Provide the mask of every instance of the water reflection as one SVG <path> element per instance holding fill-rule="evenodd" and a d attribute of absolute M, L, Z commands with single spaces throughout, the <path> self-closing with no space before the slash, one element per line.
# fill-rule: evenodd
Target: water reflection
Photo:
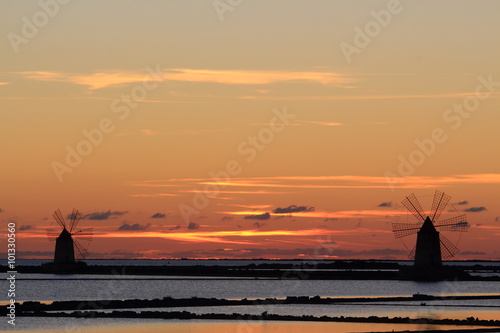
<path fill-rule="evenodd" d="M 87 320 L 80 319 L 70 323 L 59 322 L 59 327 L 47 322 L 43 324 L 41 330 L 32 326 L 35 322 L 28 322 L 28 319 L 24 318 L 16 326 L 16 331 L 20 333 L 67 333 L 69 325 L 73 325 L 74 332 L 85 333 L 162 333 L 166 332 L 173 333 L 205 333 L 209 332 L 244 333 L 302 333 L 308 331 L 318 333 L 331 333 L 364 332 L 401 330 L 450 329 L 455 326 L 433 325 L 387 324 L 359 323 L 326 323 L 304 322 L 240 321 L 158 321 L 132 321 L 126 320 L 108 321 L 99 319 Z M 43 325 L 52 327 L 44 330 Z M 477 327 L 467 327 L 472 329 Z"/>

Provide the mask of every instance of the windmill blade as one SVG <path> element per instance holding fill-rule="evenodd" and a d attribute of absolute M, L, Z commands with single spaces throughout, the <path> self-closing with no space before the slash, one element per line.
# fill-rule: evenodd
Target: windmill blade
<path fill-rule="evenodd" d="M 66 224 L 64 219 L 62 215 L 60 210 L 58 209 L 55 211 L 54 211 L 53 215 L 52 215 L 56 221 L 63 229 L 66 228 Z"/>
<path fill-rule="evenodd" d="M 469 225 L 467 221 L 466 220 L 466 215 L 464 214 L 459 216 L 458 216 L 444 220 L 438 222 L 434 224 L 435 228 L 440 230 L 449 231 L 465 232 L 468 231 Z"/>
<path fill-rule="evenodd" d="M 437 190 L 436 190 L 431 210 L 433 213 L 431 220 L 433 222 L 438 219 L 442 212 L 445 208 L 449 201 L 451 197 L 451 196 L 447 195 L 444 193 Z"/>
<path fill-rule="evenodd" d="M 412 235 L 417 233 L 420 229 L 422 225 L 419 223 L 410 224 L 400 223 L 392 223 L 392 227 L 394 235 L 396 239 Z"/>
<path fill-rule="evenodd" d="M 90 242 L 93 240 L 93 228 L 85 228 L 87 229 L 82 229 L 77 231 L 72 234 L 72 236 L 78 239 L 83 241 Z"/>
<path fill-rule="evenodd" d="M 59 232 L 57 230 L 53 229 L 46 229 L 48 239 L 50 240 L 48 241 L 56 241 L 58 236 L 59 236 Z"/>
<path fill-rule="evenodd" d="M 413 249 L 410 252 L 408 256 L 409 259 L 414 260 L 415 258 L 416 248 L 416 244 Z"/>
<path fill-rule="evenodd" d="M 71 219 L 70 228 L 69 232 L 71 233 L 78 224 L 82 216 L 82 215 L 78 210 L 74 209 L 71 215 Z"/>
<path fill-rule="evenodd" d="M 443 259 L 448 259 L 453 258 L 455 254 L 459 252 L 459 249 L 448 240 L 447 238 L 440 234 L 440 241 L 441 255 Z"/>
<path fill-rule="evenodd" d="M 77 259 L 81 260 L 85 259 L 88 255 L 89 254 L 88 252 L 77 240 L 73 239 L 74 251 L 75 249 Z"/>
<path fill-rule="evenodd" d="M 73 208 L 72 212 L 68 217 L 70 220 L 69 226 L 69 230 L 67 230 L 71 233 L 76 219 L 77 217 L 77 210 Z"/>
<path fill-rule="evenodd" d="M 406 197 L 402 202 L 402 203 L 417 219 L 418 220 L 423 222 L 425 219 L 422 208 L 415 195 L 412 192 L 412 194 Z"/>

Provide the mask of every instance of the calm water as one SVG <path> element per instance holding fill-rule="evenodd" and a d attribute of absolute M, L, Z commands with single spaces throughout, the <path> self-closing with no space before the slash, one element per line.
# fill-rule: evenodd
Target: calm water
<path fill-rule="evenodd" d="M 21 333 L 66 333 L 70 332 L 87 333 L 188 333 L 205 333 L 209 332 L 220 333 L 302 333 L 307 331 L 318 333 L 337 333 L 377 331 L 386 332 L 393 330 L 449 329 L 458 327 L 452 326 L 424 325 L 392 324 L 336 323 L 281 322 L 235 321 L 187 321 L 173 320 L 169 321 L 155 320 L 130 320 L 94 319 L 90 320 L 80 319 L 34 318 L 41 320 L 33 321 L 29 319 L 21 319 L 15 327 L 9 328 L 1 323 L 0 329 L 12 330 Z"/>
<path fill-rule="evenodd" d="M 241 280 L 233 279 L 150 279 L 133 280 L 129 277 L 117 279 L 113 276 L 95 276 L 100 280 L 90 280 L 88 275 L 74 275 L 72 280 L 62 280 L 60 275 L 44 275 L 49 280 L 30 279 L 30 274 L 18 274 L 16 299 L 20 301 L 33 300 L 43 301 L 64 300 L 137 299 L 160 298 L 170 296 L 175 298 L 206 297 L 237 299 L 242 298 L 263 298 L 272 297 L 283 298 L 287 296 L 314 296 L 318 295 L 323 297 L 350 296 L 410 296 L 417 293 L 436 295 L 455 295 L 500 293 L 500 282 L 476 281 L 442 282 L 434 282 L 430 283 L 407 281 L 375 280 L 268 280 L 250 279 Z M 0 286 L 4 291 L 7 286 L 6 274 L 2 272 Z M 0 298 L 1 302 L 7 300 L 7 295 L 3 292 Z M 38 274 L 34 278 L 41 278 Z M 102 280 L 107 277 L 111 280 Z"/>
<path fill-rule="evenodd" d="M 136 276 L 116 276 L 17 274 L 16 301 L 34 300 L 39 301 L 68 300 L 143 299 L 160 298 L 170 296 L 175 298 L 204 297 L 226 298 L 230 299 L 299 296 L 345 297 L 368 296 L 410 296 L 416 293 L 440 295 L 500 294 L 499 282 L 476 281 L 472 282 L 439 282 L 427 283 L 407 281 L 278 280 L 242 279 L 206 279 L 179 277 Z M 0 330 L 6 331 L 14 329 L 23 332 L 101 332 L 109 333 L 120 332 L 210 332 L 246 332 L 250 333 L 271 332 L 302 332 L 306 330 L 317 332 L 354 332 L 429 329 L 420 325 L 400 325 L 336 323 L 243 322 L 221 321 L 184 321 L 96 319 L 19 318 L 16 327 L 8 326 L 5 319 L 0 322 Z M 400 316 L 462 319 L 471 316 L 487 319 L 500 319 L 500 300 L 452 301 L 426 302 L 425 307 L 418 302 L 367 304 L 305 305 L 282 305 L 181 308 L 168 310 L 186 310 L 198 313 L 226 313 L 259 314 L 265 311 L 278 314 L 329 316 Z M 0 289 L 7 290 L 6 273 L 0 273 Z M 0 301 L 7 301 L 7 293 L 1 292 Z"/>

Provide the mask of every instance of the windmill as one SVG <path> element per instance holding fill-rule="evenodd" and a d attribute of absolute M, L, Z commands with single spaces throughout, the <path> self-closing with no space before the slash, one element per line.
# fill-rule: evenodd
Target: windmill
<path fill-rule="evenodd" d="M 414 266 L 417 267 L 433 268 L 442 267 L 442 260 L 451 258 L 460 251 L 455 245 L 442 234 L 442 231 L 459 232 L 466 232 L 469 226 L 465 214 L 439 221 L 439 217 L 447 205 L 451 197 L 440 191 L 436 191 L 434 197 L 431 209 L 428 216 L 425 214 L 419 202 L 414 194 L 408 196 L 401 202 L 413 215 L 419 222 L 411 224 L 407 223 L 392 223 L 393 231 L 395 238 L 401 238 L 417 234 L 416 246 L 410 253 L 409 257 L 414 260 Z"/>
<path fill-rule="evenodd" d="M 53 229 L 46 230 L 50 241 L 56 241 L 54 259 L 54 264 L 59 265 L 75 264 L 75 253 L 77 259 L 83 260 L 89 255 L 86 248 L 92 239 L 93 233 L 93 229 L 91 228 L 76 230 L 82 215 L 78 210 L 74 209 L 68 218 L 71 221 L 67 224 L 59 209 L 53 213 L 53 217 L 62 229 L 62 230 L 57 237 L 58 232 Z M 82 245 L 81 241 L 85 241 L 87 246 Z"/>

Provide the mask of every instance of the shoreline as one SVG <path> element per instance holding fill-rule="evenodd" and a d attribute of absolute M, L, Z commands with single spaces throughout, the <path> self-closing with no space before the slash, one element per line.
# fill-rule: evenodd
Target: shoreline
<path fill-rule="evenodd" d="M 168 319 L 206 319 L 239 320 L 243 318 L 249 320 L 319 321 L 350 322 L 395 323 L 422 323 L 440 325 L 462 325 L 491 326 L 500 327 L 500 320 L 480 320 L 471 316 L 465 319 L 443 319 L 399 317 L 390 318 L 373 316 L 365 317 L 330 317 L 326 316 L 318 317 L 307 315 L 302 316 L 269 314 L 265 311 L 261 315 L 239 314 L 219 314 L 215 313 L 205 314 L 197 314 L 186 311 L 152 311 L 151 308 L 179 308 L 242 306 L 309 304 L 331 305 L 336 304 L 360 304 L 374 302 L 384 303 L 395 302 L 421 302 L 419 306 L 427 306 L 426 301 L 486 299 L 500 299 L 500 295 L 452 296 L 436 296 L 420 294 L 416 294 L 410 297 L 374 297 L 336 298 L 313 296 L 289 296 L 285 298 L 245 299 L 231 299 L 201 298 L 197 297 L 176 299 L 167 296 L 161 299 L 102 300 L 70 301 L 55 301 L 48 303 L 43 303 L 35 301 L 27 301 L 14 304 L 17 317 L 61 317 L 94 318 L 145 318 Z M 10 308 L 6 305 L 0 307 L 0 314 L 7 315 Z M 99 312 L 103 310 L 113 310 L 110 312 Z M 144 312 L 140 309 L 149 309 Z"/>
<path fill-rule="evenodd" d="M 208 277 L 231 278 L 253 278 L 331 280 L 415 280 L 411 266 L 401 265 L 396 263 L 386 262 L 358 261 L 340 261 L 332 263 L 317 262 L 313 264 L 306 261 L 299 263 L 277 263 L 267 262 L 244 265 L 194 265 L 190 266 L 172 265 L 145 266 L 133 265 L 88 265 L 84 263 L 58 267 L 49 265 L 41 266 L 24 266 L 20 265 L 16 267 L 17 271 L 24 274 L 71 274 L 94 275 L 112 275 L 116 276 L 131 275 Z M 434 277 L 424 277 L 423 280 L 486 281 L 500 281 L 500 266 L 480 264 L 473 262 L 462 262 L 462 265 L 445 265 L 442 273 Z M 1 271 L 8 271 L 7 266 L 0 266 Z M 486 274 L 486 276 L 474 275 L 470 274 Z"/>
<path fill-rule="evenodd" d="M 203 297 L 180 298 L 164 297 L 160 299 L 139 299 L 117 300 L 87 300 L 55 301 L 42 303 L 37 301 L 27 301 L 16 303 L 16 307 L 21 313 L 28 312 L 59 311 L 64 310 L 94 310 L 117 309 L 142 308 L 185 307 L 227 306 L 250 305 L 266 305 L 315 304 L 328 305 L 333 304 L 385 302 L 422 302 L 417 306 L 426 306 L 425 301 L 469 300 L 500 299 L 500 294 L 496 295 L 473 295 L 451 296 L 437 296 L 421 294 L 415 294 L 415 295 L 403 297 L 399 296 L 381 297 L 331 297 L 309 296 L 288 296 L 284 298 L 246 299 L 202 298 Z M 6 304 L 0 307 L 0 313 L 8 310 Z"/>
<path fill-rule="evenodd" d="M 309 315 L 296 316 L 292 315 L 285 315 L 269 314 L 264 311 L 261 315 L 239 314 L 235 313 L 231 314 L 219 314 L 215 313 L 201 314 L 197 314 L 186 311 L 175 311 L 171 312 L 157 311 L 115 311 L 108 313 L 96 311 L 74 311 L 72 312 L 36 312 L 24 313 L 22 317 L 71 317 L 91 319 L 96 318 L 123 318 L 146 319 L 161 319 L 200 320 L 222 320 L 255 321 L 320 322 L 346 322 L 369 323 L 402 324 L 449 325 L 458 326 L 481 326 L 495 328 L 491 331 L 498 331 L 500 327 L 500 320 L 479 320 L 472 317 L 465 319 L 434 319 L 430 318 L 388 317 L 369 316 L 367 317 L 353 317 L 347 316 L 333 317 L 325 316 L 317 317 Z"/>

